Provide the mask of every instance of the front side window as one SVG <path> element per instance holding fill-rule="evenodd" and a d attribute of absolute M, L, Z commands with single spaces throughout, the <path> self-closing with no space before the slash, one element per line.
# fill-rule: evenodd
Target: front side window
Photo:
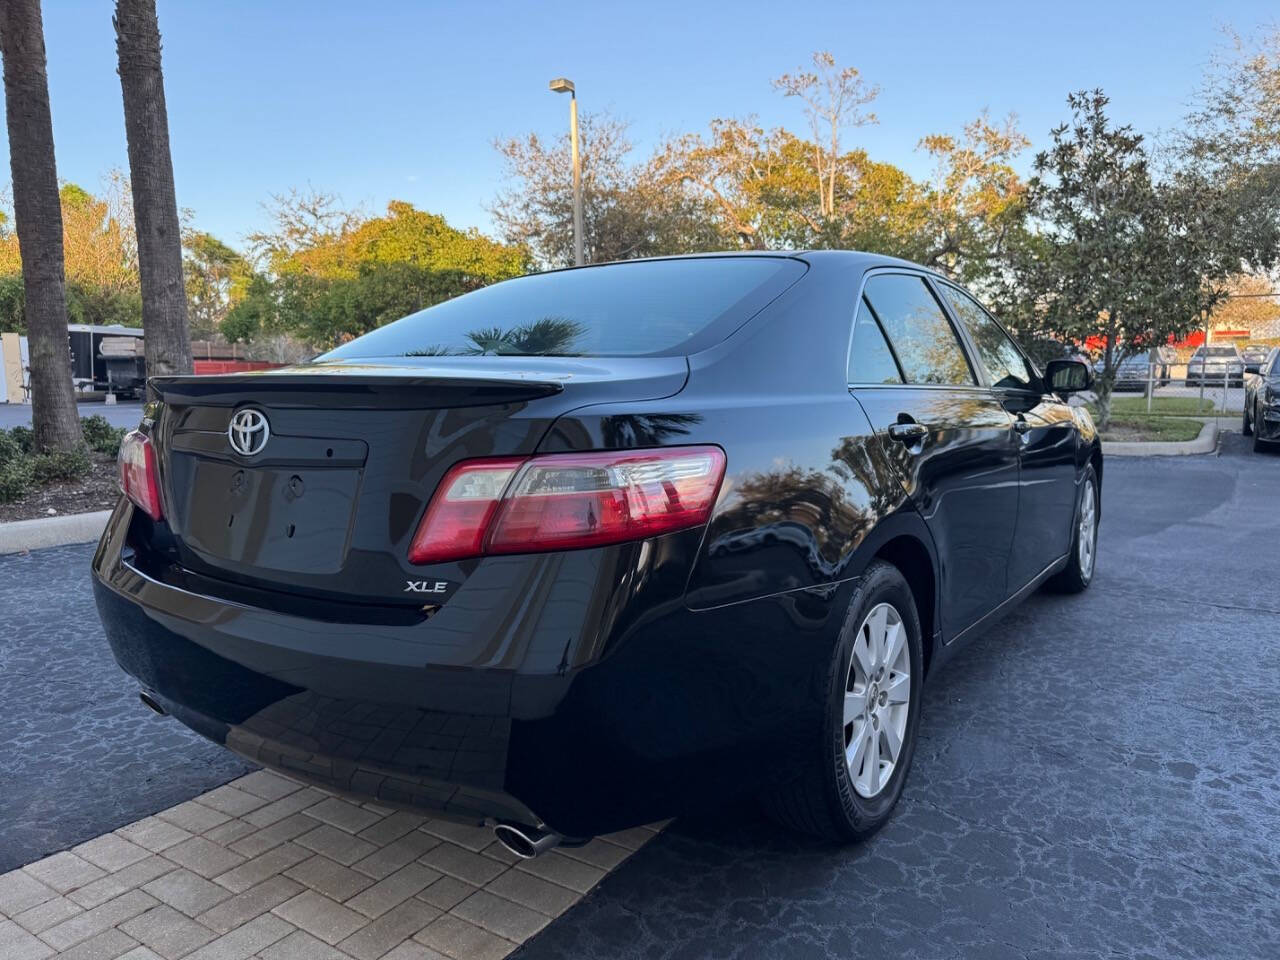
<path fill-rule="evenodd" d="M 947 284 L 939 284 L 943 294 L 967 330 L 976 348 L 979 360 L 987 371 L 992 387 L 1026 388 L 1032 383 L 1032 375 L 1020 352 L 1008 336 L 980 304 L 966 293 Z"/>
<path fill-rule="evenodd" d="M 871 384 L 902 383 L 902 378 L 891 351 L 869 305 L 864 298 L 857 312 L 849 360 L 848 383 Z"/>
<path fill-rule="evenodd" d="M 976 381 L 966 359 L 963 348 L 942 308 L 921 277 L 904 274 L 882 274 L 870 277 L 865 286 L 865 297 L 894 351 L 906 382 L 916 384 L 974 385 Z"/>

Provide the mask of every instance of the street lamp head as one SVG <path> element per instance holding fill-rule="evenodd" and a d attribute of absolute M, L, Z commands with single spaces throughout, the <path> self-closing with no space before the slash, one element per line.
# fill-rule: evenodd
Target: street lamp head
<path fill-rule="evenodd" d="M 551 91 L 559 93 L 566 93 L 574 94 L 575 90 L 574 85 L 569 79 L 562 77 L 551 80 L 549 87 Z"/>

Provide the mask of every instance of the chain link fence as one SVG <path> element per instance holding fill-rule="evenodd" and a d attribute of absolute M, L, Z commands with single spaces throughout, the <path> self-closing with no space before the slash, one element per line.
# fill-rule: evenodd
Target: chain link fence
<path fill-rule="evenodd" d="M 1126 360 L 1119 368 L 1114 388 L 1115 397 L 1140 397 L 1136 411 L 1154 415 L 1176 413 L 1210 416 L 1240 415 L 1243 409 L 1245 373 L 1265 360 L 1272 349 L 1280 346 L 1280 294 L 1262 301 L 1274 305 L 1275 310 L 1259 311 L 1249 319 L 1248 329 L 1219 329 L 1210 331 L 1206 351 L 1203 334 L 1183 346 L 1161 348 L 1149 355 Z M 1135 403 L 1130 401 L 1124 405 L 1133 412 Z M 1176 403 L 1161 402 L 1172 398 Z"/>

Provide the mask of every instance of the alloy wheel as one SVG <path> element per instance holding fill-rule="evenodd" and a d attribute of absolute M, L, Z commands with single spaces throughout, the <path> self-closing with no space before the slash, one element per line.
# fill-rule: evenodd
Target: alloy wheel
<path fill-rule="evenodd" d="M 906 628 L 897 609 L 889 603 L 879 603 L 868 612 L 854 639 L 843 706 L 844 739 L 846 762 L 857 795 L 870 799 L 881 793 L 892 776 L 903 751 L 911 698 L 911 664 Z"/>
<path fill-rule="evenodd" d="M 1082 576 L 1086 582 L 1091 578 L 1096 552 L 1096 528 L 1097 516 L 1095 487 L 1093 481 L 1087 481 L 1082 496 L 1078 532 L 1077 536 L 1079 568 Z"/>

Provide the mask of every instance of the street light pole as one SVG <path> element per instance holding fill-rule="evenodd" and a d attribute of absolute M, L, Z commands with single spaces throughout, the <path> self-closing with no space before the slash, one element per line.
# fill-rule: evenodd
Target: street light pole
<path fill-rule="evenodd" d="M 573 192 L 573 225 L 574 259 L 575 266 L 584 265 L 583 240 L 583 218 L 577 108 L 574 84 L 566 78 L 561 77 L 550 82 L 550 89 L 554 92 L 570 94 L 570 122 Z"/>

